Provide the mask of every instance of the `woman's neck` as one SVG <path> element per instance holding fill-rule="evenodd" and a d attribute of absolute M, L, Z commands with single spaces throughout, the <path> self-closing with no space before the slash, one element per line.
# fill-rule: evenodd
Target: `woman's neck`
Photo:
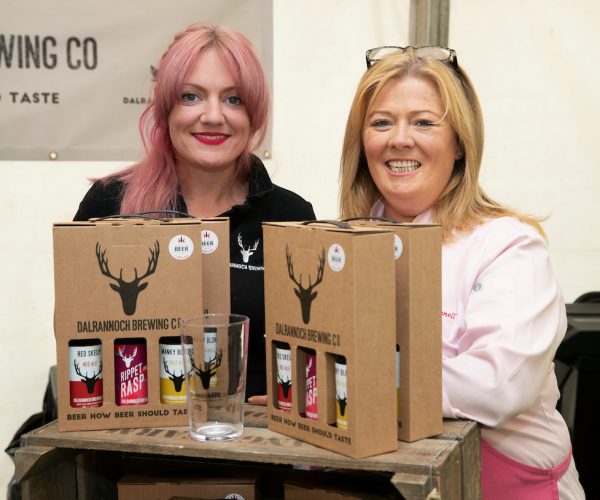
<path fill-rule="evenodd" d="M 200 171 L 195 169 L 186 169 L 180 172 L 180 190 L 185 202 L 188 213 L 197 217 L 214 217 L 228 210 L 233 206 L 243 203 L 247 197 L 248 193 L 247 183 L 240 181 L 234 167 L 223 171 L 213 172 Z"/>
<path fill-rule="evenodd" d="M 384 202 L 384 216 L 389 218 L 398 222 L 412 222 L 416 216 L 411 216 L 405 215 Z"/>

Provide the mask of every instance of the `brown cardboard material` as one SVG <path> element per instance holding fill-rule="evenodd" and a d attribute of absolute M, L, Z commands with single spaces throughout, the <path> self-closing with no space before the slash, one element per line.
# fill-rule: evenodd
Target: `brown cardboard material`
<path fill-rule="evenodd" d="M 397 343 L 400 349 L 400 380 L 398 422 L 398 440 L 412 441 L 441 434 L 443 421 L 442 411 L 441 298 L 441 250 L 442 246 L 441 227 L 433 224 L 427 225 L 378 221 L 351 221 L 352 226 L 375 227 L 394 230 L 395 234 L 396 280 L 396 309 Z"/>
<path fill-rule="evenodd" d="M 218 498 L 234 498 L 248 500 L 254 500 L 256 496 L 256 479 L 248 477 L 200 477 L 196 475 L 187 477 L 161 477 L 126 475 L 117 482 L 118 496 L 119 500 L 171 500 L 177 498 L 183 498 L 191 500 L 206 500 Z"/>
<path fill-rule="evenodd" d="M 264 223 L 265 295 L 267 351 L 267 378 L 269 429 L 352 457 L 359 458 L 395 450 L 397 446 L 395 368 L 395 286 L 392 231 L 377 228 L 349 227 L 341 228 L 330 224 Z M 277 373 L 275 342 L 286 342 L 291 348 L 292 398 L 291 413 L 277 407 Z M 304 348 L 316 351 L 318 420 L 304 417 L 306 377 Z M 343 429 L 336 427 L 336 398 L 334 363 L 337 356 L 345 356 L 347 365 L 347 397 L 344 402 L 349 428 Z"/>
<path fill-rule="evenodd" d="M 394 499 L 399 498 L 398 491 L 391 483 L 389 476 L 369 473 L 363 470 L 337 469 L 327 470 L 298 471 L 283 478 L 284 500 L 304 500 L 308 499 L 327 500 L 357 500 Z"/>
<path fill-rule="evenodd" d="M 179 337 L 181 319 L 201 315 L 205 307 L 229 309 L 229 248 L 227 219 L 207 221 L 206 227 L 219 234 L 219 250 L 205 254 L 201 233 L 205 223 L 198 219 L 113 219 L 85 222 L 56 223 L 53 228 L 55 275 L 55 332 L 57 351 L 58 425 L 60 431 L 92 429 L 175 426 L 188 425 L 186 403 L 168 404 L 160 402 L 159 342 L 162 337 Z M 73 408 L 70 403 L 69 370 L 69 340 L 97 339 L 102 345 L 102 361 L 103 402 L 100 407 Z M 146 344 L 148 399 L 146 404 L 119 406 L 116 399 L 114 348 L 115 340 L 141 338 Z M 203 260 L 211 263 L 206 280 L 213 283 L 207 303 L 203 302 Z M 132 294 L 124 293 L 129 283 L 142 276 Z M 88 379 L 89 371 L 83 373 Z"/>
<path fill-rule="evenodd" d="M 367 491 L 367 485 L 360 489 L 345 488 L 341 486 L 332 486 L 313 484 L 296 484 L 289 482 L 284 482 L 284 500 L 348 500 L 380 500 L 384 498 L 393 498 L 376 493 Z"/>
<path fill-rule="evenodd" d="M 202 257 L 203 277 L 203 304 L 204 313 L 230 313 L 230 272 L 229 219 L 225 217 L 202 218 Z"/>

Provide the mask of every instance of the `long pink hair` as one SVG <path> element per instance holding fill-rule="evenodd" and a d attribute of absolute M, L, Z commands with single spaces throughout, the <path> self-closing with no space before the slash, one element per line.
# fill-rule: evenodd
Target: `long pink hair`
<path fill-rule="evenodd" d="M 238 92 L 248 114 L 250 123 L 250 139 L 237 163 L 238 178 L 245 181 L 249 170 L 252 151 L 264 138 L 268 124 L 270 101 L 267 82 L 261 65 L 249 41 L 246 37 L 230 28 L 201 23 L 193 25 L 176 35 L 160 61 L 150 103 L 140 117 L 139 128 L 146 153 L 145 159 L 123 170 L 100 179 L 104 183 L 117 179 L 124 181 L 124 190 L 120 209 L 120 213 L 136 213 L 144 211 L 175 210 L 178 190 L 178 174 L 175 163 L 175 153 L 169 134 L 168 120 L 171 111 L 179 99 L 186 79 L 196 62 L 202 50 L 208 47 L 216 49 L 233 77 Z"/>

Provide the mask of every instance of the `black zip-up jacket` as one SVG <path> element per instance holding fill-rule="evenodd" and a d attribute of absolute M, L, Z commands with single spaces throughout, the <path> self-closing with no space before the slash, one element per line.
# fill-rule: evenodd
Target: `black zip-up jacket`
<path fill-rule="evenodd" d="M 246 397 L 266 394 L 265 330 L 264 305 L 264 275 L 262 222 L 271 221 L 286 221 L 315 220 L 315 215 L 311 204 L 296 194 L 273 184 L 264 165 L 257 157 L 253 157 L 249 178 L 249 194 L 244 204 L 235 206 L 220 215 L 228 217 L 230 221 L 230 255 L 231 309 L 232 313 L 243 314 L 250 318 L 250 339 L 249 343 Z M 74 221 L 83 221 L 95 217 L 101 217 L 119 214 L 123 182 L 116 180 L 107 184 L 97 182 L 93 184 L 81 202 Z M 244 265 L 238 240 L 240 236 L 245 248 L 259 242 L 248 263 Z M 177 206 L 177 211 L 188 212 L 184 201 L 179 195 Z"/>

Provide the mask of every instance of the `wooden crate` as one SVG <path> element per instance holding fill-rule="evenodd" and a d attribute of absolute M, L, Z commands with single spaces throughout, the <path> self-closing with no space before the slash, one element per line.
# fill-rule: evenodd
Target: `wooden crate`
<path fill-rule="evenodd" d="M 222 443 L 202 443 L 192 440 L 187 427 L 152 428 L 59 432 L 55 421 L 23 436 L 22 445 L 15 458 L 16 476 L 23 489 L 23 499 L 65 499 L 72 498 L 84 500 L 100 498 L 115 498 L 120 463 L 127 457 L 151 457 L 169 462 L 185 460 L 189 463 L 220 460 L 263 467 L 276 467 L 283 464 L 320 466 L 324 467 L 390 473 L 392 483 L 405 499 L 477 499 L 481 497 L 480 476 L 479 428 L 473 421 L 444 421 L 444 433 L 434 438 L 411 442 L 399 442 L 397 451 L 359 460 L 343 456 L 268 430 L 266 408 L 246 406 L 244 435 L 236 441 Z"/>

